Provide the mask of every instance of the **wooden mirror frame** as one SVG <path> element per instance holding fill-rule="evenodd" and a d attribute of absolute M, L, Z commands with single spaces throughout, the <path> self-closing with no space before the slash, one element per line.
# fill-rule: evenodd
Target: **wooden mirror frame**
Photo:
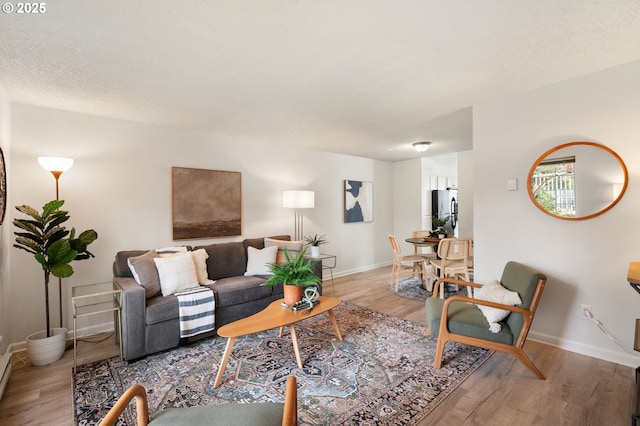
<path fill-rule="evenodd" d="M 573 221 L 584 220 L 599 216 L 614 207 L 620 200 L 623 196 L 627 188 L 628 182 L 628 172 L 626 166 L 620 156 L 616 152 L 605 146 L 594 142 L 579 141 L 562 144 L 547 151 L 543 154 L 535 161 L 530 170 L 527 179 L 527 188 L 529 197 L 535 206 L 546 214 L 559 219 Z M 615 200 L 601 210 L 588 215 L 577 217 L 569 217 L 558 215 L 547 210 L 541 205 L 536 200 L 531 187 L 531 183 L 534 172 L 543 160 L 553 153 L 567 147 L 576 146 L 588 146 L 605 151 L 616 159 L 623 172 L 624 180 L 622 188 Z"/>

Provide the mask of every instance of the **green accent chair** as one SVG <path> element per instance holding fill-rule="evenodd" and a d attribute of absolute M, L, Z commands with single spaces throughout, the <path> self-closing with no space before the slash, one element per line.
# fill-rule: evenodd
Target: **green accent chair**
<path fill-rule="evenodd" d="M 524 352 L 523 348 L 546 282 L 546 275 L 530 267 L 514 261 L 506 263 L 500 282 L 505 288 L 518 293 L 522 301 L 522 305 L 512 306 L 456 295 L 443 299 L 438 298 L 439 284 L 445 282 L 479 288 L 481 284 L 474 283 L 452 278 L 441 278 L 435 283 L 433 296 L 425 302 L 428 334 L 438 338 L 434 362 L 434 367 L 438 369 L 442 367 L 444 349 L 446 342 L 453 341 L 469 345 L 512 354 L 539 378 L 544 379 L 545 377 Z M 489 324 L 477 304 L 512 311 L 501 323 L 501 331 L 495 334 L 489 330 Z"/>
<path fill-rule="evenodd" d="M 99 426 L 108 426 L 115 425 L 119 417 L 135 397 L 136 401 L 137 426 L 186 425 L 190 426 L 199 425 L 272 425 L 293 426 L 297 425 L 297 382 L 295 376 L 290 376 L 287 381 L 284 403 L 268 402 L 264 403 L 244 404 L 238 403 L 216 404 L 185 408 L 172 408 L 159 412 L 151 420 L 149 415 L 147 395 L 144 387 L 139 384 L 134 385 L 126 390 L 102 421 Z"/>

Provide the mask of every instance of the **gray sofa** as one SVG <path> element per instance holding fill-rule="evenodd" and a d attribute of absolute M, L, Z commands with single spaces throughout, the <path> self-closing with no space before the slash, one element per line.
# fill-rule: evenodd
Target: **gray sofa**
<path fill-rule="evenodd" d="M 176 295 L 147 297 L 145 289 L 135 281 L 127 261 L 131 257 L 135 257 L 149 252 L 149 250 L 130 250 L 117 252 L 113 267 L 114 283 L 122 292 L 122 347 L 125 360 L 131 361 L 153 353 L 173 348 L 182 343 L 187 343 L 207 337 L 215 336 L 215 332 L 204 333 L 181 342 L 180 335 L 178 300 Z M 274 286 L 260 286 L 268 276 L 244 276 L 247 266 L 247 250 L 249 246 L 259 249 L 264 248 L 264 238 L 253 238 L 238 242 L 227 242 L 194 247 L 194 251 L 203 247 L 209 256 L 206 261 L 209 279 L 217 281 L 213 284 L 207 286 L 214 291 L 215 303 L 215 328 L 258 312 L 274 301 L 283 297 L 283 289 L 281 284 Z M 315 268 L 317 275 L 322 278 L 322 262 L 316 261 Z M 288 235 L 268 237 L 280 240 L 291 240 Z"/>

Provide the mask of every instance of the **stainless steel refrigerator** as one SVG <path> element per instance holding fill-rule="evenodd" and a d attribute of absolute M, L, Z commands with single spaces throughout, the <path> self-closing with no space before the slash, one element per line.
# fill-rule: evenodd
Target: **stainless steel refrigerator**
<path fill-rule="evenodd" d="M 432 218 L 436 218 L 446 220 L 444 228 L 450 238 L 458 235 L 456 230 L 458 218 L 458 212 L 457 189 L 448 189 L 446 190 L 432 190 L 432 201 L 431 205 L 432 211 Z"/>

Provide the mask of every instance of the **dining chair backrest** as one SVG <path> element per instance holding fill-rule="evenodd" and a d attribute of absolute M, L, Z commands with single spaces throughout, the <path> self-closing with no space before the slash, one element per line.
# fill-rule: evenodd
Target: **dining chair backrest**
<path fill-rule="evenodd" d="M 429 237 L 432 232 L 431 230 L 417 230 L 412 232 L 412 238 L 418 238 Z"/>
<path fill-rule="evenodd" d="M 392 249 L 393 252 L 396 257 L 400 254 L 401 250 L 396 238 L 395 235 L 389 234 L 389 238 Z"/>
<path fill-rule="evenodd" d="M 445 261 L 467 261 L 469 253 L 471 240 L 464 238 L 443 238 L 438 244 L 438 256 Z"/>

